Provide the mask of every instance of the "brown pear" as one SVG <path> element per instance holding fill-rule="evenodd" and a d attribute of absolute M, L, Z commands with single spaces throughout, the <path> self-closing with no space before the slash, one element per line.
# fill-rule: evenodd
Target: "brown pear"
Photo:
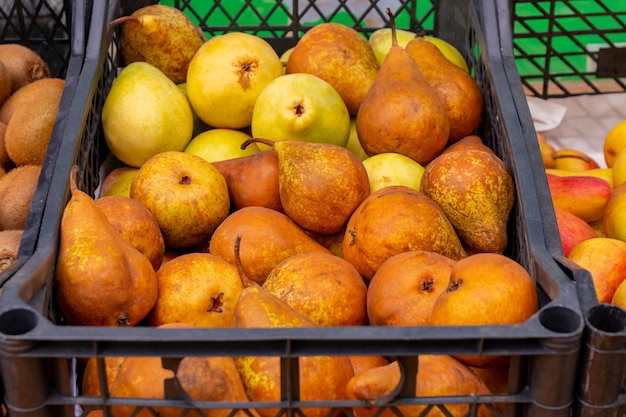
<path fill-rule="evenodd" d="M 441 152 L 447 143 L 450 131 L 450 122 L 444 105 L 433 88 L 424 77 L 414 59 L 398 43 L 392 15 L 392 46 L 385 58 L 374 82 L 363 100 L 356 118 L 356 129 L 361 145 L 368 155 L 390 152 L 400 153 L 423 165 L 427 164 Z"/>
<path fill-rule="evenodd" d="M 60 239 L 55 279 L 56 299 L 62 312 L 71 325 L 112 326 L 133 326 L 140 322 L 150 311 L 157 299 L 157 288 L 156 273 L 148 258 L 136 249 L 116 232 L 91 197 L 76 187 L 76 178 L 78 166 L 71 167 L 70 180 L 71 198 L 64 210 L 60 226 Z"/>
<path fill-rule="evenodd" d="M 379 69 L 378 62 L 368 41 L 357 31 L 353 28 L 339 23 L 325 22 L 314 26 L 307 31 L 298 42 L 289 55 L 286 66 L 286 73 L 307 73 L 317 76 L 332 85 L 342 98 L 351 115 L 356 115 L 362 102 L 374 80 Z"/>
<path fill-rule="evenodd" d="M 285 214 L 265 207 L 249 206 L 238 210 L 230 214 L 216 229 L 209 244 L 209 253 L 216 255 L 235 266 L 235 260 L 232 249 L 238 235 L 243 236 L 243 243 L 241 247 L 241 259 L 246 275 L 257 283 L 262 284 L 272 269 L 286 257 L 300 253 L 315 251 L 329 253 L 331 252 L 307 234 Z"/>
<path fill-rule="evenodd" d="M 425 250 L 435 252 L 456 260 L 466 257 L 466 253 L 452 225 L 438 205 L 430 198 L 421 192 L 405 186 L 388 186 L 374 192 L 362 203 L 349 220 L 343 242 L 343 257 L 352 263 L 367 280 L 371 280 L 382 263 L 393 256 L 405 252 L 416 250 Z"/>
<path fill-rule="evenodd" d="M 286 302 L 267 291 L 246 276 L 240 262 L 237 262 L 244 287 L 236 304 L 233 327 L 242 329 L 257 328 L 316 327 L 315 323 L 292 307 Z M 329 401 L 346 399 L 346 385 L 354 373 L 349 356 L 303 356 L 298 359 L 300 397 L 301 401 Z M 281 397 L 281 366 L 279 357 L 259 356 L 235 357 L 236 364 L 248 398 L 252 401 L 279 401 Z M 329 415 L 331 409 L 327 407 L 305 408 L 301 410 L 309 417 L 321 417 Z M 277 415 L 278 409 L 257 408 L 261 417 L 273 417 Z M 233 257 L 239 260 L 239 248 L 241 241 L 245 242 L 245 239 L 237 238 Z"/>
<path fill-rule="evenodd" d="M 138 61 L 148 62 L 158 68 L 176 84 L 185 82 L 189 63 L 205 40 L 203 33 L 190 19 L 187 15 L 177 8 L 165 5 L 154 4 L 143 7 L 135 11 L 129 16 L 123 16 L 111 22 L 111 25 L 123 24 L 120 37 L 120 47 L 122 59 L 126 65 Z"/>
<path fill-rule="evenodd" d="M 160 357 L 140 357 L 123 357 L 113 378 L 109 383 L 109 395 L 113 398 L 134 398 L 169 399 L 187 396 L 196 401 L 249 403 L 245 393 L 241 380 L 232 357 L 226 356 L 199 357 L 193 356 L 183 358 L 177 363 L 167 363 Z M 175 417 L 183 414 L 184 409 L 176 407 L 154 407 L 154 413 L 146 408 L 137 409 L 133 406 L 112 406 L 112 412 L 119 417 L 131 416 L 146 417 L 153 416 L 155 411 L 160 417 Z M 249 413 L 241 410 L 236 412 L 227 405 L 222 408 L 189 409 L 185 415 L 192 417 L 247 417 L 259 417 L 254 409 L 248 409 Z M 186 323 L 173 323 L 159 327 L 163 329 L 194 328 Z M 168 387 L 167 380 L 177 383 L 168 386 L 176 388 L 171 393 Z"/>
<path fill-rule="evenodd" d="M 226 180 L 231 200 L 231 209 L 235 210 L 249 206 L 258 206 L 265 207 L 279 211 L 283 211 L 279 193 L 278 178 L 278 158 L 276 153 L 272 148 L 248 156 L 213 162 L 214 166 L 220 171 Z"/>
<path fill-rule="evenodd" d="M 252 138 L 243 143 L 242 148 L 249 143 L 259 142 L 273 147 L 277 154 L 279 167 L 278 177 L 280 198 L 284 212 L 296 223 L 304 229 L 313 233 L 332 234 L 342 230 L 350 216 L 362 201 L 369 195 L 370 187 L 367 172 L 361 160 L 344 147 L 332 144 L 309 142 L 294 140 L 271 141 L 266 139 Z"/>
<path fill-rule="evenodd" d="M 454 227 L 462 241 L 473 252 L 486 252 L 501 253 L 507 246 L 507 227 L 509 218 L 515 199 L 514 181 L 503 161 L 493 153 L 470 149 L 442 154 L 427 166 L 421 179 L 421 191 L 435 201 L 439 205 Z"/>
<path fill-rule="evenodd" d="M 335 255 L 319 252 L 309 252 L 288 257 L 281 262 L 272 270 L 263 284 L 262 288 L 280 298 L 302 314 L 306 316 L 319 326 L 351 326 L 367 324 L 366 302 L 367 288 L 364 280 L 354 266 L 347 261 Z"/>
<path fill-rule="evenodd" d="M 416 61 L 423 76 L 433 88 L 445 107 L 449 118 L 450 130 L 448 144 L 453 143 L 466 136 L 474 133 L 482 120 L 483 110 L 483 99 L 482 90 L 474 78 L 467 72 L 463 70 L 445 57 L 438 47 L 421 36 L 417 36 L 408 43 L 405 48 L 408 54 Z"/>
<path fill-rule="evenodd" d="M 114 229 L 126 240 L 149 259 L 156 271 L 159 268 L 163 260 L 165 249 L 164 239 L 157 221 L 153 214 L 141 203 L 129 197 L 127 196 L 104 196 L 95 200 L 96 203 Z"/>
<path fill-rule="evenodd" d="M 491 394 L 488 386 L 465 365 L 451 356 L 445 355 L 420 355 L 418 359 L 418 368 L 415 397 L 432 397 L 462 395 L 466 396 Z M 353 377 L 347 388 L 347 394 L 350 399 L 358 399 L 370 402 L 380 401 L 386 398 L 390 398 L 393 392 L 401 381 L 401 370 L 397 360 L 385 365 L 369 369 Z M 462 417 L 470 415 L 470 404 L 462 403 L 444 404 L 446 411 L 445 415 L 437 406 L 427 412 L 428 405 L 420 405 L 400 406 L 395 410 L 386 408 L 379 413 L 379 407 L 357 407 L 353 409 L 356 417 L 369 417 L 373 416 L 392 417 L 398 412 L 405 416 L 418 416 L 424 413 L 429 416 L 436 417 L 450 416 L 455 417 Z M 479 417 L 490 417 L 494 415 L 486 405 L 480 405 L 475 415 Z"/>

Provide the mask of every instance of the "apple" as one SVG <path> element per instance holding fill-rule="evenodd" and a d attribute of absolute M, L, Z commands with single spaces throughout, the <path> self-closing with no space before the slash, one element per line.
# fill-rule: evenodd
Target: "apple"
<path fill-rule="evenodd" d="M 563 148 L 555 151 L 553 155 L 555 162 L 554 168 L 562 170 L 575 171 L 583 171 L 591 169 L 596 169 L 600 168 L 599 164 L 589 155 L 579 150 L 568 148 Z"/>
<path fill-rule="evenodd" d="M 610 129 L 605 138 L 603 144 L 603 151 L 605 162 L 608 167 L 613 167 L 616 158 L 621 151 L 626 148 L 626 120 L 623 120 Z"/>
<path fill-rule="evenodd" d="M 361 161 L 365 160 L 368 156 L 365 152 L 359 140 L 357 131 L 356 130 L 356 117 L 351 117 L 350 126 L 350 133 L 348 141 L 345 147 L 356 155 Z"/>
<path fill-rule="evenodd" d="M 598 303 L 610 303 L 618 287 L 622 282 L 626 276 L 626 242 L 617 239 L 605 237 L 597 237 L 590 239 L 584 240 L 573 248 L 568 257 L 568 258 L 582 268 L 586 269 L 591 275 L 595 289 Z"/>
<path fill-rule="evenodd" d="M 610 198 L 605 208 L 602 221 L 602 226 L 606 237 L 618 239 L 626 242 L 626 183 L 623 183 L 614 188 Z"/>
<path fill-rule="evenodd" d="M 597 233 L 591 225 L 579 217 L 564 210 L 558 208 L 554 208 L 559 235 L 564 256 L 568 256 L 574 246 L 587 239 L 597 237 Z"/>
<path fill-rule="evenodd" d="M 270 44 L 261 37 L 241 32 L 231 32 L 212 37 L 200 47 L 190 62 L 187 77 L 187 95 L 193 109 L 201 120 L 211 127 L 239 129 L 250 126 L 254 105 L 259 95 L 271 81 L 284 74 L 284 69 L 279 57 Z"/>
<path fill-rule="evenodd" d="M 574 171 L 562 169 L 550 168 L 546 168 L 545 171 L 547 174 L 551 174 L 559 176 L 583 176 L 596 177 L 605 180 L 609 185 L 612 190 L 614 188 L 613 181 L 613 168 L 597 168 L 589 169 L 581 171 Z"/>
<path fill-rule="evenodd" d="M 112 170 L 105 176 L 100 186 L 100 196 L 123 196 L 128 197 L 130 194 L 130 186 L 132 181 L 139 169 L 134 167 L 127 167 L 119 167 Z"/>
<path fill-rule="evenodd" d="M 230 209 L 230 200 L 226 181 L 221 173 L 210 163 L 198 156 L 179 151 L 169 151 L 157 154 L 142 165 L 131 183 L 130 197 L 137 200 L 149 209 L 155 217 L 163 234 L 166 248 L 181 249 L 194 247 L 206 242 L 220 223 L 227 217 Z"/>
<path fill-rule="evenodd" d="M 327 82 L 316 76 L 306 73 L 294 73 L 284 75 L 275 79 L 260 93 L 254 106 L 251 125 L 252 136 L 276 141 L 289 140 L 299 140 L 308 142 L 329 143 L 345 147 L 349 139 L 351 118 L 346 105 L 337 91 Z M 265 145 L 258 146 L 264 150 Z"/>
<path fill-rule="evenodd" d="M 391 28 L 381 28 L 372 33 L 369 39 L 370 46 L 373 50 L 380 66 L 391 47 Z M 432 36 L 424 36 L 424 39 L 432 43 L 452 62 L 460 68 L 469 73 L 469 69 L 467 63 L 461 53 L 452 45 L 443 39 Z M 408 42 L 418 34 L 407 30 L 396 29 L 396 34 L 399 46 L 405 47 Z"/>
<path fill-rule="evenodd" d="M 396 185 L 403 185 L 419 191 L 421 179 L 425 169 L 421 164 L 406 156 L 396 153 L 389 152 L 373 155 L 362 161 L 368 174 L 370 185 L 370 191 L 372 192 L 387 186 Z"/>
<path fill-rule="evenodd" d="M 254 142 L 244 149 L 240 149 L 243 142 L 251 137 L 249 134 L 235 129 L 218 128 L 208 130 L 199 134 L 191 140 L 184 150 L 187 153 L 199 156 L 209 162 L 214 162 L 237 158 L 239 157 L 252 155 L 260 151 Z"/>
<path fill-rule="evenodd" d="M 613 176 L 613 186 L 616 187 L 622 183 L 626 182 L 626 149 L 620 152 L 615 158 L 613 162 L 612 170 Z"/>

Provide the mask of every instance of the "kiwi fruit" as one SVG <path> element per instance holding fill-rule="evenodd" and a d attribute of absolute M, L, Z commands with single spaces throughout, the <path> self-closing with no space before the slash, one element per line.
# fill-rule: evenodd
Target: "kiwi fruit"
<path fill-rule="evenodd" d="M 20 229 L 8 230 L 0 231 L 0 276 L 17 258 L 18 253 L 21 240 L 24 231 Z"/>
<path fill-rule="evenodd" d="M 42 165 L 46 154 L 62 96 L 62 88 L 51 89 L 44 86 L 40 94 L 37 91 L 43 80 L 32 83 L 27 87 L 32 91 L 32 95 L 37 97 L 37 100 L 30 100 L 17 107 L 11 116 L 7 124 L 4 141 L 6 151 L 11 160 L 18 166 L 25 165 Z"/>
<path fill-rule="evenodd" d="M 11 94 L 12 86 L 12 81 L 11 76 L 5 66 L 0 61 L 0 107 L 8 99 Z"/>
<path fill-rule="evenodd" d="M 11 77 L 12 84 L 11 93 L 15 92 L 26 85 L 34 81 L 50 77 L 50 71 L 48 66 L 38 53 L 26 46 L 15 43 L 9 43 L 5 44 L 0 44 L 0 61 L 5 66 Z"/>
<path fill-rule="evenodd" d="M 0 178 L 0 230 L 24 229 L 38 181 L 41 171 L 41 167 L 34 165 L 23 165 L 13 169 Z"/>
<path fill-rule="evenodd" d="M 63 79 L 57 78 L 45 78 L 31 83 L 11 95 L 0 108 L 0 122 L 7 124 L 17 108 L 24 106 L 30 106 L 39 101 L 41 96 L 46 95 L 61 95 L 65 84 Z"/>
<path fill-rule="evenodd" d="M 3 170 L 4 173 L 15 167 L 14 162 L 10 158 L 6 151 L 4 139 L 7 125 L 1 122 L 0 123 L 0 166 Z"/>

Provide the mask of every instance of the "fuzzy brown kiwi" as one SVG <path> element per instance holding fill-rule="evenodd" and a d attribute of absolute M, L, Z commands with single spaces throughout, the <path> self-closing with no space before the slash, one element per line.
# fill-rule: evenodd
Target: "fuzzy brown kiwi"
<path fill-rule="evenodd" d="M 41 166 L 30 165 L 18 166 L 0 178 L 0 230 L 24 229 L 41 170 Z"/>
<path fill-rule="evenodd" d="M 10 158 L 6 151 L 4 139 L 7 125 L 1 122 L 0 123 L 0 166 L 5 173 L 11 169 L 13 169 L 15 166 L 14 162 Z"/>
<path fill-rule="evenodd" d="M 43 94 L 61 94 L 65 83 L 63 79 L 57 78 L 45 78 L 31 83 L 11 95 L 0 108 L 0 122 L 7 124 L 17 108 L 24 106 L 29 106 L 38 101 Z"/>
<path fill-rule="evenodd" d="M 36 94 L 38 99 L 30 103 L 24 103 L 16 109 L 7 124 L 4 141 L 6 151 L 11 160 L 18 166 L 25 165 L 42 165 L 45 157 L 61 100 L 62 89 L 46 89 L 40 94 Z M 34 87 L 41 82 L 29 84 Z"/>
<path fill-rule="evenodd" d="M 8 230 L 0 231 L 0 274 L 10 266 L 17 258 L 20 244 L 23 234 L 23 230 L 19 229 L 14 230 Z"/>
<path fill-rule="evenodd" d="M 11 93 L 18 91 L 21 88 L 30 83 L 37 80 L 50 77 L 50 71 L 48 66 L 38 53 L 28 47 L 14 43 L 9 43 L 5 44 L 0 44 L 0 60 L 11 75 L 12 85 Z"/>
<path fill-rule="evenodd" d="M 12 80 L 10 74 L 2 62 L 0 62 L 0 107 L 8 99 L 11 94 L 12 86 Z"/>

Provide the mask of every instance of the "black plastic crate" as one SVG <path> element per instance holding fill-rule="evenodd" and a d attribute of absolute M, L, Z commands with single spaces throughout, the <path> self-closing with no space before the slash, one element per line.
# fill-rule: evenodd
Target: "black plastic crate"
<path fill-rule="evenodd" d="M 502 55 L 500 37 L 510 35 L 508 6 L 487 0 L 458 1 L 442 0 L 425 10 L 434 25 L 429 29 L 415 13 L 416 1 L 371 1 L 370 11 L 388 23 L 384 10 L 385 6 L 403 17 L 399 27 L 415 30 L 425 29 L 454 44 L 464 54 L 485 94 L 485 116 L 478 133 L 504 161 L 515 179 L 516 199 L 509 227 L 509 242 L 505 254 L 522 264 L 536 280 L 541 309 L 525 323 L 513 326 L 445 327 L 368 327 L 261 329 L 171 329 L 165 338 L 162 330 L 148 327 L 110 328 L 61 325 L 54 301 L 53 277 L 58 247 L 60 217 L 69 197 L 69 171 L 74 163 L 80 167 L 78 187 L 93 195 L 101 178 L 100 169 L 108 155 L 100 125 L 100 109 L 120 65 L 116 30 L 108 28 L 108 22 L 121 14 L 121 5 L 115 0 L 94 2 L 86 56 L 66 126 L 65 139 L 58 154 L 35 252 L 28 261 L 5 285 L 0 298 L 0 368 L 5 381 L 12 381 L 4 398 L 12 416 L 75 415 L 75 405 L 80 405 L 84 414 L 93 407 L 120 404 L 149 407 L 165 404 L 154 400 L 130 398 L 89 397 L 74 393 L 73 363 L 92 357 L 127 356 L 160 356 L 174 362 L 185 356 L 280 356 L 283 367 L 281 401 L 272 404 L 291 416 L 304 406 L 333 407 L 352 415 L 348 408 L 364 404 L 357 401 L 324 401 L 309 403 L 300 401 L 294 370 L 298 357 L 310 355 L 381 355 L 399 358 L 406 368 L 406 375 L 416 375 L 416 354 L 503 354 L 511 356 L 507 394 L 459 396 L 447 398 L 415 397 L 415 378 L 407 378 L 387 405 L 462 403 L 479 404 L 506 403 L 505 413 L 495 411 L 493 415 L 569 417 L 573 400 L 574 379 L 584 324 L 574 285 L 546 249 L 541 213 L 524 134 L 514 103 L 509 78 L 516 67 L 512 57 Z M 245 27 L 252 33 L 262 33 L 279 52 L 292 46 L 306 29 L 297 15 L 291 16 L 291 26 L 273 28 L 266 25 Z M 224 26 L 201 25 L 209 34 L 238 29 L 236 20 Z M 301 2 L 275 2 L 280 10 L 304 10 Z M 189 408 L 195 405 L 174 396 L 164 403 Z M 360 26 L 363 16 L 356 16 L 354 27 L 365 34 L 376 28 Z M 228 404 L 234 408 L 263 407 L 264 403 Z M 198 406 L 214 408 L 220 404 L 204 402 Z M 348 13 L 349 7 L 342 3 L 336 9 Z M 241 8 L 254 9 L 254 5 L 246 4 Z M 212 23 L 211 15 L 201 17 Z"/>
<path fill-rule="evenodd" d="M 536 133 L 525 95 L 546 99 L 565 99 L 576 96 L 592 96 L 626 92 L 626 70 L 624 57 L 626 53 L 626 4 L 620 1 L 588 0 L 577 2 L 558 1 L 512 0 L 512 40 L 503 39 L 503 51 L 513 51 L 520 76 L 510 80 L 511 88 L 515 91 L 514 98 L 527 145 L 531 154 L 537 146 Z M 573 416 L 598 417 L 622 416 L 626 411 L 626 393 L 624 383 L 626 375 L 626 312 L 617 306 L 598 303 L 590 273 L 576 265 L 563 256 L 548 187 L 541 159 L 531 161 L 535 175 L 537 194 L 541 196 L 543 220 L 547 248 L 566 274 L 575 282 L 585 322 L 585 328 L 575 392 Z M 602 143 L 596 143 L 601 154 Z"/>
<path fill-rule="evenodd" d="M 68 0 L 15 0 L 0 3 L 0 43 L 16 43 L 29 47 L 38 53 L 50 68 L 51 76 L 64 79 L 65 85 L 47 153 L 24 230 L 17 261 L 0 275 L 0 285 L 18 269 L 35 250 L 44 206 L 50 186 L 50 182 L 60 145 L 63 140 L 63 131 L 84 58 L 87 30 L 85 16 L 91 15 L 85 2 L 72 2 Z"/>

